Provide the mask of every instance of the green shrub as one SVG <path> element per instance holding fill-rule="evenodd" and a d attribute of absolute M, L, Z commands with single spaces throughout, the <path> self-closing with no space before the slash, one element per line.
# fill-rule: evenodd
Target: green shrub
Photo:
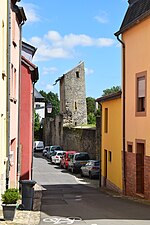
<path fill-rule="evenodd" d="M 16 204 L 17 202 L 21 197 L 18 189 L 14 188 L 10 188 L 6 190 L 4 194 L 2 194 L 2 203 L 5 204 Z"/>

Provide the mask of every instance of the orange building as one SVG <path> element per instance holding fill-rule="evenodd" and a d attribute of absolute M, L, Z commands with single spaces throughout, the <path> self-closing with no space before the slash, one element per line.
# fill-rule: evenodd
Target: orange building
<path fill-rule="evenodd" d="M 122 45 L 123 73 L 122 77 L 123 85 L 122 83 L 123 95 L 123 148 L 125 164 L 124 170 L 125 180 L 124 184 L 125 186 L 125 190 L 127 195 L 137 196 L 137 195 L 147 199 L 150 199 L 150 126 L 150 64 L 150 0 L 129 0 L 129 5 L 121 26 L 118 32 L 115 33 L 115 34 Z"/>

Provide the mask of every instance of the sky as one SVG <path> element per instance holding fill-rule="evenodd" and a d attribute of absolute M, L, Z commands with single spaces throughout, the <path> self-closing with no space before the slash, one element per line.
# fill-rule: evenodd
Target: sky
<path fill-rule="evenodd" d="M 27 19 L 22 29 L 23 35 L 23 40 L 37 48 L 36 52 L 33 59 L 33 63 L 38 66 L 39 72 L 39 79 L 35 86 L 38 91 L 42 90 L 48 93 L 50 91 L 59 95 L 59 82 L 55 85 L 53 85 L 57 79 L 65 73 L 77 66 L 79 62 L 84 61 L 85 67 L 86 97 L 98 98 L 102 95 L 104 90 L 113 86 L 121 86 L 121 46 L 114 35 L 115 32 L 119 30 L 121 24 L 128 6 L 128 0 L 22 0 L 18 5 L 23 6 Z"/>

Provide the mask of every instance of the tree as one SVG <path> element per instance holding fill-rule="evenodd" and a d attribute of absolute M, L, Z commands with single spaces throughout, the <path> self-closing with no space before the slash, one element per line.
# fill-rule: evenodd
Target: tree
<path fill-rule="evenodd" d="M 103 92 L 102 96 L 105 96 L 110 94 L 115 93 L 119 91 L 121 91 L 121 87 L 119 86 L 114 86 L 108 89 L 103 90 Z"/>
<path fill-rule="evenodd" d="M 39 134 L 40 130 L 41 126 L 40 128 L 41 124 L 40 126 L 39 114 L 38 115 L 35 111 L 34 114 L 34 140 L 38 140 L 39 138 Z"/>
<path fill-rule="evenodd" d="M 100 109 L 96 110 L 96 105 L 95 98 L 89 97 L 86 98 L 87 110 L 87 120 L 88 124 L 96 124 L 96 116 L 100 115 Z"/>
<path fill-rule="evenodd" d="M 86 99 L 87 109 L 87 115 L 90 113 L 95 113 L 95 99 L 91 97 L 87 97 Z"/>
<path fill-rule="evenodd" d="M 52 105 L 52 114 L 51 112 L 50 117 L 54 117 L 53 118 L 57 115 L 59 114 L 60 110 L 60 102 L 58 98 L 58 94 L 53 93 L 51 92 L 47 93 L 42 90 L 39 91 L 39 92 L 45 99 L 47 104 L 49 101 Z"/>

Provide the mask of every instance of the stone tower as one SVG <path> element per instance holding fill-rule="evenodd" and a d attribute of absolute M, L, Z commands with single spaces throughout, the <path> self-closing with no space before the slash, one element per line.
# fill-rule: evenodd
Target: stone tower
<path fill-rule="evenodd" d="M 80 62 L 77 66 L 66 73 L 55 82 L 60 81 L 60 113 L 63 114 L 64 118 L 64 125 L 72 124 L 74 126 L 85 124 L 87 124 L 87 115 L 86 98 L 85 79 L 84 62 Z"/>

